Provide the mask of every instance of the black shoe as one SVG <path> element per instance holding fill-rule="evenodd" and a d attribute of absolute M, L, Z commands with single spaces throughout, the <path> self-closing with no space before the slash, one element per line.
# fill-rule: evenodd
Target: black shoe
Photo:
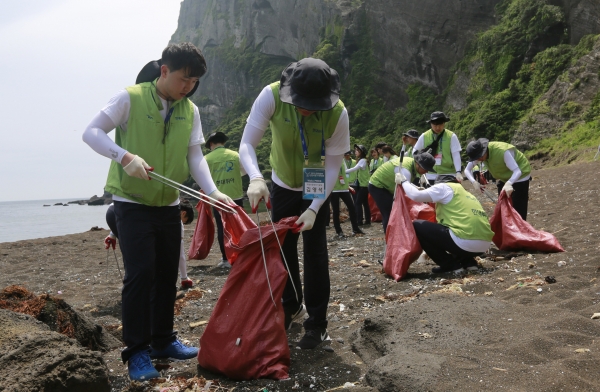
<path fill-rule="evenodd" d="M 318 328 L 316 329 L 306 330 L 306 332 L 302 339 L 297 343 L 296 348 L 299 349 L 313 349 L 317 347 L 321 343 L 325 341 L 329 341 L 331 340 L 328 334 L 326 329 L 322 328 Z"/>
<path fill-rule="evenodd" d="M 444 268 L 437 266 L 439 267 L 433 267 L 432 269 L 432 273 L 449 273 L 451 272 L 455 274 L 456 275 L 461 275 L 465 270 L 461 267 L 460 267 L 457 269 L 448 269 Z"/>
<path fill-rule="evenodd" d="M 304 305 L 300 303 L 300 307 L 294 312 L 288 312 L 288 310 L 284 308 L 285 319 L 284 322 L 285 329 L 288 330 L 290 329 L 293 322 L 296 321 L 301 320 L 306 313 L 306 309 Z"/>
<path fill-rule="evenodd" d="M 336 233 L 337 237 L 342 238 L 346 237 L 345 236 L 343 232 L 341 231 Z"/>
<path fill-rule="evenodd" d="M 359 228 L 355 229 L 357 230 L 353 230 L 353 234 L 355 235 L 359 234 L 362 235 L 366 234 Z"/>

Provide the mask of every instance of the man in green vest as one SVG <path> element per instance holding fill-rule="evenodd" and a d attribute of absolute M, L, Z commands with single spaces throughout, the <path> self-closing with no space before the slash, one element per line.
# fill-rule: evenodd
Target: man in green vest
<path fill-rule="evenodd" d="M 404 157 L 402 164 L 399 157 L 394 158 L 382 165 L 370 178 L 368 187 L 369 193 L 374 200 L 381 213 L 384 234 L 386 231 L 393 204 L 396 185 L 395 180 L 395 174 L 401 171 L 405 177 L 409 182 L 419 175 L 423 175 L 434 168 L 435 160 L 431 154 L 425 152 L 416 155 L 415 159 Z"/>
<path fill-rule="evenodd" d="M 430 152 L 434 157 L 436 161 L 434 172 L 427 172 L 426 177 L 430 184 L 434 184 L 437 176 L 442 174 L 455 176 L 460 183 L 463 179 L 461 173 L 462 164 L 460 154 L 461 146 L 457 136 L 451 131 L 445 128 L 445 123 L 451 120 L 442 112 L 436 111 L 431 114 L 430 118 L 427 122 L 431 125 L 431 129 L 421 134 L 413 149 L 415 155 L 417 151 Z"/>
<path fill-rule="evenodd" d="M 400 171 L 396 176 L 396 183 L 402 184 L 407 196 L 411 199 L 418 202 L 436 203 L 436 215 L 437 223 L 421 220 L 412 221 L 418 239 L 424 251 L 439 266 L 432 269 L 432 273 L 453 272 L 460 275 L 466 271 L 474 271 L 478 269 L 475 257 L 488 250 L 494 234 L 491 229 L 487 215 L 479 202 L 472 194 L 465 190 L 453 175 L 440 175 L 433 186 L 424 190 L 419 190 L 410 184 L 405 176 Z"/>
<path fill-rule="evenodd" d="M 470 160 L 465 170 L 465 174 L 477 191 L 480 189 L 480 184 L 474 179 L 472 171 L 473 167 L 479 162 L 483 162 L 491 174 L 497 181 L 498 195 L 504 190 L 508 197 L 512 197 L 513 207 L 525 221 L 527 216 L 529 193 L 529 187 L 531 168 L 529 162 L 522 152 L 516 149 L 513 145 L 502 142 L 489 142 L 489 139 L 481 138 L 477 140 L 470 142 L 467 147 L 467 154 Z"/>
<path fill-rule="evenodd" d="M 223 132 L 213 132 L 208 138 L 205 145 L 211 152 L 207 154 L 206 158 L 213 180 L 216 185 L 218 190 L 230 197 L 238 206 L 243 207 L 243 196 L 242 181 L 241 177 L 246 174 L 241 167 L 239 159 L 239 154 L 235 151 L 225 148 L 224 145 L 228 138 Z M 223 268 L 230 268 L 231 266 L 226 256 L 224 245 L 223 226 L 221 216 L 218 210 L 213 207 L 213 214 L 215 218 L 217 229 L 217 234 L 220 250 L 222 254 L 222 259 L 217 266 Z"/>
<path fill-rule="evenodd" d="M 402 142 L 405 148 L 405 151 L 404 156 L 406 157 L 413 158 L 413 149 L 417 142 L 419 137 L 419 133 L 415 129 L 411 129 L 404 133 L 403 132 L 402 141 Z"/>
<path fill-rule="evenodd" d="M 339 99 L 340 79 L 336 71 L 320 59 L 306 58 L 290 64 L 282 73 L 280 81 L 265 87 L 254 102 L 244 130 L 239 151 L 242 164 L 251 179 L 247 192 L 252 209 L 256 210 L 259 201 L 264 198 L 269 208 L 272 203 L 272 217 L 276 221 L 286 217 L 299 216 L 297 221 L 298 231 L 302 233 L 304 249 L 304 306 L 297 247 L 299 234 L 291 231 L 286 235 L 282 248 L 291 278 L 287 282 L 282 299 L 285 316 L 285 329 L 308 312 L 308 317 L 304 322 L 305 336 L 296 344 L 299 349 L 312 349 L 330 338 L 327 332 L 327 309 L 330 293 L 326 225 L 329 220 L 328 208 L 321 208 L 335 185 L 345 152 L 350 150 L 348 113 L 343 104 Z M 270 125 L 272 140 L 270 157 L 272 188 L 270 193 L 258 164 L 255 151 L 265 131 Z"/>
<path fill-rule="evenodd" d="M 156 181 L 149 181 L 148 171 L 153 170 L 179 183 L 187 179 L 190 173 L 207 195 L 228 204 L 234 204 L 230 198 L 216 189 L 201 149 L 203 138 L 198 109 L 188 98 L 198 84 L 198 79 L 206 73 L 206 62 L 200 50 L 190 43 L 170 44 L 163 52 L 158 72 L 160 76 L 153 81 L 137 84 L 120 91 L 92 120 L 83 134 L 83 140 L 96 152 L 112 160 L 105 189 L 113 194 L 117 228 L 126 271 L 122 293 L 122 311 L 123 339 L 127 347 L 121 352 L 122 360 L 128 364 L 129 377 L 133 380 L 146 380 L 161 376 L 151 364 L 151 358 L 183 360 L 197 357 L 198 348 L 183 346 L 174 330 L 174 308 L 181 239 L 181 226 L 179 192 Z M 116 128 L 115 143 L 107 134 Z"/>

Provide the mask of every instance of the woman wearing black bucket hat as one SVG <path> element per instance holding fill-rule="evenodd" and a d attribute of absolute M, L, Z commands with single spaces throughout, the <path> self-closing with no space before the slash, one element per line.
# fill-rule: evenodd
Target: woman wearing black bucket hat
<path fill-rule="evenodd" d="M 415 154 L 417 151 L 430 152 L 436 160 L 435 173 L 429 172 L 426 176 L 430 184 L 434 183 L 438 174 L 446 174 L 455 176 L 459 182 L 462 182 L 461 167 L 462 166 L 460 152 L 462 149 L 457 136 L 451 131 L 445 128 L 445 123 L 451 120 L 442 112 L 436 111 L 431 114 L 430 118 L 427 122 L 432 128 L 421 135 L 414 147 Z"/>
<path fill-rule="evenodd" d="M 475 141 L 471 141 L 468 145 L 466 151 L 470 161 L 465 170 L 465 175 L 478 191 L 481 185 L 474 179 L 472 170 L 475 165 L 480 162 L 484 163 L 493 177 L 498 180 L 497 185 L 498 195 L 504 190 L 509 197 L 512 197 L 513 207 L 520 215 L 526 221 L 528 207 L 530 174 L 531 170 L 529 162 L 523 153 L 516 149 L 513 145 L 502 142 L 489 142 L 489 139 L 481 138 Z"/>
<path fill-rule="evenodd" d="M 289 64 L 283 71 L 280 81 L 266 86 L 254 102 L 244 130 L 239 150 L 241 162 L 251 179 L 247 194 L 254 211 L 262 198 L 272 205 L 274 221 L 293 216 L 301 215 L 296 222 L 303 237 L 304 251 L 304 290 L 306 307 L 302 303 L 303 298 L 300 278 L 297 245 L 299 234 L 291 231 L 286 235 L 282 248 L 291 276 L 282 295 L 286 329 L 307 312 L 309 317 L 304 321 L 305 335 L 296 345 L 302 349 L 312 349 L 329 338 L 327 331 L 327 309 L 330 291 L 326 230 L 325 226 L 329 220 L 328 208 L 321 208 L 334 187 L 337 180 L 344 153 L 350 149 L 348 115 L 343 103 L 339 100 L 340 82 L 338 74 L 321 59 L 307 58 Z M 270 160 L 273 186 L 271 194 L 267 188 L 257 161 L 255 150 L 268 126 L 272 132 Z"/>

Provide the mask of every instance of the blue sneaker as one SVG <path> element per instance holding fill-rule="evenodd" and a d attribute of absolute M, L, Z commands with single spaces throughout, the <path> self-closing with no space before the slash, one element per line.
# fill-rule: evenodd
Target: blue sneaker
<path fill-rule="evenodd" d="M 160 377 L 159 373 L 153 366 L 151 362 L 150 357 L 147 351 L 143 350 L 136 353 L 128 359 L 128 370 L 129 376 L 132 381 L 143 381 L 151 379 Z"/>
<path fill-rule="evenodd" d="M 168 346 L 161 350 L 152 349 L 150 356 L 153 359 L 168 359 L 172 361 L 181 361 L 193 358 L 198 355 L 198 348 L 185 346 L 185 345 L 177 339 L 168 345 Z"/>

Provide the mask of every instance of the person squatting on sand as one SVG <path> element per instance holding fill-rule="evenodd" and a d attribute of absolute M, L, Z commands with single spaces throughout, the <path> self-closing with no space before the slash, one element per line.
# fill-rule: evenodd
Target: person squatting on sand
<path fill-rule="evenodd" d="M 493 235 L 487 215 L 479 202 L 470 192 L 466 191 L 453 175 L 439 175 L 434 185 L 424 190 L 419 190 L 411 184 L 401 171 L 395 177 L 396 184 L 401 184 L 409 199 L 419 202 L 436 203 L 436 215 L 437 223 L 421 220 L 413 220 L 413 225 L 420 244 L 425 252 L 438 266 L 432 269 L 433 274 L 452 271 L 456 274 L 463 273 L 465 269 L 474 270 L 478 269 L 475 257 L 485 252 L 489 249 Z"/>
<path fill-rule="evenodd" d="M 470 142 L 467 147 L 467 154 L 470 160 L 465 170 L 465 174 L 476 190 L 480 190 L 480 185 L 473 176 L 472 169 L 478 163 L 482 162 L 497 181 L 498 196 L 503 189 L 508 197 L 512 197 L 513 207 L 525 221 L 526 220 L 528 207 L 529 193 L 529 187 L 531 168 L 529 162 L 522 152 L 516 149 L 513 145 L 502 142 L 489 142 L 489 139 L 482 138 Z"/>
<path fill-rule="evenodd" d="M 293 321 L 298 320 L 308 311 L 308 317 L 304 322 L 305 334 L 297 344 L 299 349 L 312 349 L 329 338 L 327 331 L 327 310 L 330 293 L 326 225 L 329 220 L 328 208 L 321 208 L 335 185 L 345 152 L 350 149 L 348 113 L 339 97 L 340 89 L 340 79 L 336 71 L 320 59 L 304 58 L 287 66 L 282 73 L 280 80 L 265 87 L 254 102 L 243 133 L 239 152 L 242 164 L 251 179 L 247 193 L 253 212 L 257 209 L 260 200 L 270 201 L 274 222 L 286 217 L 300 215 L 296 222 L 303 237 L 304 259 L 304 307 L 300 276 L 297 244 L 300 234 L 292 231 L 286 235 L 282 248 L 290 273 L 282 298 L 285 317 L 285 328 L 289 329 Z M 258 165 L 255 150 L 269 125 L 271 129 L 272 139 L 270 158 L 273 188 L 270 194 Z M 303 176 L 303 172 L 310 173 L 311 177 Z"/>
<path fill-rule="evenodd" d="M 122 293 L 122 311 L 123 339 L 127 347 L 121 353 L 123 362 L 127 362 L 129 375 L 132 380 L 144 380 L 159 377 L 151 362 L 151 358 L 169 358 L 179 360 L 194 358 L 199 349 L 183 345 L 177 338 L 177 333 L 173 329 L 177 274 L 181 237 L 181 221 L 179 203 L 179 192 L 156 181 L 149 181 L 148 171 L 155 168 L 158 173 L 180 183 L 187 179 L 190 173 L 206 194 L 226 204 L 233 205 L 233 200 L 216 189 L 201 148 L 204 142 L 198 109 L 187 97 L 195 88 L 199 80 L 206 72 L 206 62 L 200 50 L 190 43 L 171 44 L 163 51 L 159 77 L 153 81 L 134 85 L 118 92 L 92 120 L 83 134 L 83 139 L 94 151 L 112 160 L 105 189 L 112 194 L 120 245 L 127 274 Z M 106 135 L 116 128 L 115 143 Z"/>
<path fill-rule="evenodd" d="M 430 119 L 426 122 L 430 124 L 431 129 L 421 134 L 413 149 L 415 154 L 419 151 L 426 152 L 430 152 L 434 157 L 436 161 L 434 172 L 427 173 L 426 177 L 430 184 L 434 184 L 437 176 L 442 174 L 455 176 L 459 182 L 462 182 L 461 167 L 462 164 L 460 155 L 461 147 L 458 137 L 451 131 L 445 128 L 445 123 L 451 120 L 442 112 L 435 111 L 431 114 Z"/>
<path fill-rule="evenodd" d="M 384 234 L 386 231 L 391 212 L 393 203 L 396 185 L 395 180 L 395 174 L 401 170 L 404 176 L 409 182 L 419 175 L 423 175 L 429 171 L 433 170 L 435 164 L 435 160 L 431 154 L 425 152 L 415 155 L 415 159 L 404 157 L 402 164 L 399 157 L 397 157 L 383 164 L 371 177 L 369 183 L 369 193 L 373 198 L 382 215 L 382 221 Z"/>
<path fill-rule="evenodd" d="M 206 158 L 213 180 L 216 185 L 218 190 L 232 198 L 238 206 L 243 207 L 243 194 L 242 181 L 241 177 L 247 174 L 240 165 L 239 154 L 235 151 L 225 148 L 224 144 L 229 138 L 222 132 L 213 132 L 208 138 L 205 145 L 211 152 L 207 154 Z M 217 209 L 213 207 L 213 213 L 217 228 L 217 236 L 222 258 L 216 267 L 227 268 L 232 268 L 225 254 L 223 227 L 221 216 Z"/>
<path fill-rule="evenodd" d="M 358 224 L 360 226 L 370 226 L 371 222 L 371 217 L 370 208 L 368 202 L 368 182 L 370 177 L 369 166 L 367 160 L 367 150 L 365 146 L 356 144 L 354 146 L 354 150 L 357 163 L 353 168 L 344 170 L 346 174 L 357 173 L 357 179 L 358 185 L 354 199 L 354 207 L 356 212 Z M 364 218 L 364 224 L 363 221 L 363 216 Z"/>

